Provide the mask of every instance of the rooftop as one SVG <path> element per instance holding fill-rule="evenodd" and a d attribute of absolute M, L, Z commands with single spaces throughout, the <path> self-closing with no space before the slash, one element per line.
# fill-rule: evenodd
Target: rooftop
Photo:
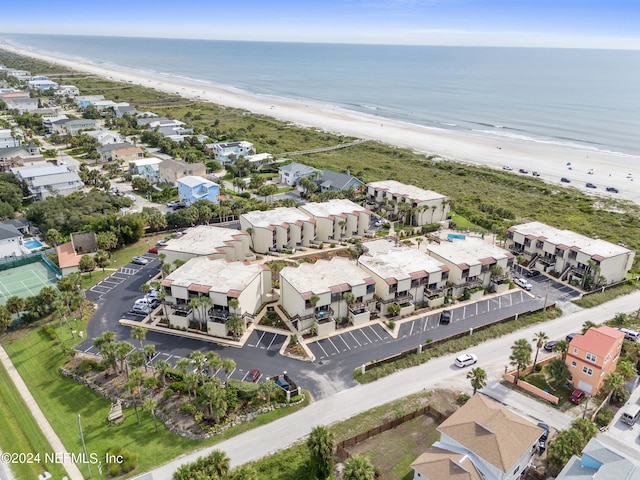
<path fill-rule="evenodd" d="M 202 185 L 208 187 L 215 185 L 217 185 L 216 183 L 199 176 L 185 176 L 178 179 L 177 183 L 185 185 L 189 187 L 194 187 Z"/>
<path fill-rule="evenodd" d="M 162 161 L 162 160 L 156 157 L 148 157 L 150 158 L 145 158 L 134 160 L 129 161 L 129 163 L 139 167 L 141 166 L 154 165 L 159 165 Z"/>
<path fill-rule="evenodd" d="M 559 480 L 635 480 L 640 479 L 640 463 L 635 459 L 630 458 L 604 444 L 596 438 L 592 438 L 583 449 L 582 458 L 572 457 L 556 478 Z"/>
<path fill-rule="evenodd" d="M 483 478 L 476 468 L 468 455 L 452 452 L 442 448 L 432 446 L 418 457 L 410 466 L 426 479 L 449 480 L 482 480 Z"/>
<path fill-rule="evenodd" d="M 314 217 L 326 217 L 324 218 L 339 216 L 346 214 L 353 214 L 357 212 L 361 212 L 370 214 L 371 212 L 365 208 L 347 199 L 333 199 L 326 202 L 316 203 L 308 203 L 300 207 L 302 210 L 307 212 Z"/>
<path fill-rule="evenodd" d="M 531 222 L 514 226 L 508 229 L 509 232 L 518 232 L 533 239 L 544 240 L 556 245 L 563 245 L 569 248 L 575 247 L 589 256 L 599 255 L 605 258 L 630 253 L 629 249 L 606 241 L 601 239 L 594 239 L 578 233 L 568 230 L 561 230 L 551 226 L 538 222 Z"/>
<path fill-rule="evenodd" d="M 47 162 L 46 166 L 36 167 L 16 167 L 11 169 L 14 173 L 19 175 L 23 179 L 35 177 L 53 175 L 65 173 L 68 173 L 68 167 L 65 165 L 54 166 Z"/>
<path fill-rule="evenodd" d="M 304 263 L 297 267 L 286 267 L 281 270 L 280 275 L 294 288 L 301 294 L 306 293 L 319 294 L 323 293 L 341 291 L 335 289 L 344 286 L 343 292 L 356 285 L 373 284 L 374 280 L 365 272 L 358 267 L 355 262 L 342 257 L 335 257 L 330 260 L 319 260 L 314 264 L 308 263 Z"/>
<path fill-rule="evenodd" d="M 438 426 L 438 431 L 447 436 L 503 472 L 508 472 L 526 452 L 530 451 L 542 433 L 542 429 L 525 420 L 481 394 L 475 394 L 469 401 Z"/>
<path fill-rule="evenodd" d="M 197 257 L 191 259 L 164 279 L 163 283 L 187 288 L 191 285 L 208 286 L 210 291 L 226 293 L 230 290 L 242 291 L 267 267 L 257 264 L 248 265 L 238 261 L 228 261 L 224 259 L 210 259 L 206 257 Z"/>
<path fill-rule="evenodd" d="M 11 238 L 22 237 L 23 234 L 13 225 L 8 224 L 4 223 L 5 224 L 0 224 L 0 240 L 10 239 Z"/>
<path fill-rule="evenodd" d="M 75 267 L 79 265 L 82 256 L 76 254 L 74 247 L 72 242 L 67 242 L 56 247 L 58 258 L 58 263 L 60 268 L 64 268 Z"/>
<path fill-rule="evenodd" d="M 187 233 L 179 237 L 169 240 L 163 250 L 189 253 L 195 255 L 207 255 L 217 253 L 218 249 L 227 245 L 243 236 L 249 237 L 247 233 L 233 229 L 218 227 L 201 225 L 187 230 Z"/>
<path fill-rule="evenodd" d="M 576 335 L 571 342 L 571 346 L 596 355 L 603 358 L 610 352 L 613 347 L 624 340 L 624 333 L 608 326 L 602 325 L 603 326 L 589 328 L 584 335 Z"/>
<path fill-rule="evenodd" d="M 424 189 L 411 185 L 407 185 L 394 180 L 387 180 L 383 181 L 371 182 L 365 186 L 371 187 L 377 190 L 384 190 L 395 195 L 410 197 L 412 200 L 420 202 L 447 198 L 446 196 L 436 192 Z"/>
<path fill-rule="evenodd" d="M 299 221 L 311 221 L 310 217 L 294 207 L 280 207 L 272 210 L 262 211 L 252 211 L 241 215 L 247 222 L 256 227 L 266 228 L 274 225 L 293 224 Z"/>
<path fill-rule="evenodd" d="M 481 239 L 468 237 L 464 240 L 442 241 L 440 244 L 432 243 L 426 246 L 429 251 L 447 260 L 456 265 L 461 266 L 465 265 L 469 266 L 483 263 L 482 260 L 489 259 L 498 260 L 508 258 L 513 258 L 513 254 L 497 246 L 487 243 Z"/>
<path fill-rule="evenodd" d="M 45 186 L 53 186 L 61 184 L 72 184 L 70 185 L 64 185 L 62 189 L 67 188 L 70 186 L 76 187 L 81 185 L 81 181 L 79 175 L 75 172 L 66 171 L 62 173 L 44 176 L 36 177 L 31 183 L 32 187 Z"/>
<path fill-rule="evenodd" d="M 388 279 L 392 278 L 396 280 L 425 277 L 430 274 L 448 270 L 448 268 L 441 262 L 431 257 L 424 253 L 412 248 L 396 248 L 383 252 L 376 252 L 371 255 L 362 255 L 359 259 L 360 264 L 364 265 L 372 271 L 382 279 Z"/>

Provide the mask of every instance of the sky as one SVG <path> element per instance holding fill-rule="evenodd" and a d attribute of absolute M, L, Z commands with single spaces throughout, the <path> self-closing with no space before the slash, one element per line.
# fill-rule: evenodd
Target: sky
<path fill-rule="evenodd" d="M 0 33 L 32 33 L 214 39 L 227 40 L 389 44 L 620 48 L 640 49 L 640 0 L 320 0 L 173 0 L 111 0 L 104 2 L 81 0 L 61 0 L 57 2 L 30 0 L 27 7 L 17 0 L 7 0 L 0 10 Z"/>

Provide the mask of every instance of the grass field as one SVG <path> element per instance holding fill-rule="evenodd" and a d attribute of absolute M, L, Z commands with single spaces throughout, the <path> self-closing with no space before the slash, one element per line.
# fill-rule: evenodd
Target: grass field
<path fill-rule="evenodd" d="M 45 463 L 44 455 L 53 451 L 51 447 L 11 380 L 4 366 L 0 364 L 0 410 L 0 449 L 7 453 L 29 453 L 35 455 L 40 454 L 40 462 L 30 463 L 17 463 L 12 465 L 11 469 L 16 479 L 36 478 L 45 471 L 50 472 L 54 478 L 62 478 L 66 473 L 63 467 L 58 464 Z"/>

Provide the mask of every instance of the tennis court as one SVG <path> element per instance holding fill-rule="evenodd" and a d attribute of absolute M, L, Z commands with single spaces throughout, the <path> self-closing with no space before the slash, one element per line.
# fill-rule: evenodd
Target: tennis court
<path fill-rule="evenodd" d="M 43 287 L 50 285 L 55 286 L 57 282 L 56 274 L 47 266 L 41 261 L 33 263 L 1 271 L 0 272 L 0 304 L 5 304 L 8 298 L 15 295 L 24 298 L 37 295 Z"/>

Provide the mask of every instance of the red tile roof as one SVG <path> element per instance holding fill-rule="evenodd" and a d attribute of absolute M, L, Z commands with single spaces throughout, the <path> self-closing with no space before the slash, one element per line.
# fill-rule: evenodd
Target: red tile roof
<path fill-rule="evenodd" d="M 570 344 L 571 347 L 570 352 L 574 347 L 596 355 L 599 357 L 605 357 L 618 343 L 624 339 L 624 333 L 609 326 L 591 327 L 584 335 L 578 335 L 574 337 Z"/>

